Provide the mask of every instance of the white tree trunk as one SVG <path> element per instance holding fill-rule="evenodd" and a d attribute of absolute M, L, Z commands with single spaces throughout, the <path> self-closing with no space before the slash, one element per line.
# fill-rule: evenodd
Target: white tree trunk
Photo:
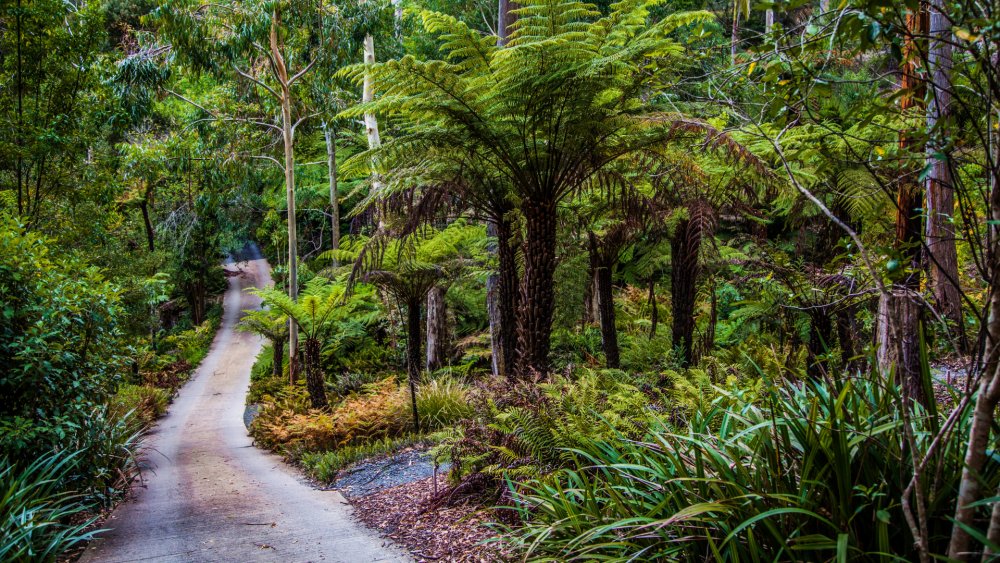
<path fill-rule="evenodd" d="M 775 15 L 773 9 L 767 9 L 765 13 L 765 33 L 770 34 L 772 30 L 774 23 Z"/>
<path fill-rule="evenodd" d="M 327 152 L 327 157 L 329 184 L 329 198 L 331 221 L 331 250 L 337 250 L 340 246 L 340 228 L 339 205 L 337 183 L 336 140 L 336 134 L 332 131 L 333 127 L 324 121 L 322 124 Z M 335 267 L 339 265 L 339 261 L 334 257 L 333 264 Z"/>
<path fill-rule="evenodd" d="M 372 149 L 380 146 L 380 139 L 378 123 L 374 114 L 368 113 L 364 113 L 364 120 L 369 148 Z M 374 38 L 370 35 L 366 35 L 363 44 L 365 64 L 373 64 L 376 62 L 374 46 Z M 371 75 L 367 72 L 364 78 L 362 103 L 371 103 L 374 99 L 374 93 Z"/>
<path fill-rule="evenodd" d="M 288 73 L 278 41 L 277 27 L 279 18 L 276 12 L 270 30 L 270 45 L 272 57 L 276 64 L 275 74 L 280 84 L 280 100 L 282 120 L 282 134 L 284 154 L 284 171 L 286 191 L 288 242 L 288 278 L 287 287 L 288 295 L 293 301 L 297 301 L 298 291 L 298 274 L 296 212 L 294 161 L 294 139 L 293 124 L 291 112 L 292 100 Z M 290 383 L 294 385 L 298 369 L 298 325 L 290 318 L 289 323 L 289 371 Z"/>
<path fill-rule="evenodd" d="M 369 149 L 378 148 L 381 144 L 378 124 L 376 116 L 371 113 L 364 113 L 364 121 Z M 370 35 L 366 35 L 363 42 L 364 64 L 370 65 L 375 63 L 374 38 Z M 371 103 L 374 99 L 374 92 L 371 74 L 367 72 L 364 77 L 362 103 Z M 372 176 L 372 189 L 374 193 L 381 192 L 383 187 L 376 170 Z M 377 212 L 377 222 L 380 229 L 383 224 L 382 212 Z"/>

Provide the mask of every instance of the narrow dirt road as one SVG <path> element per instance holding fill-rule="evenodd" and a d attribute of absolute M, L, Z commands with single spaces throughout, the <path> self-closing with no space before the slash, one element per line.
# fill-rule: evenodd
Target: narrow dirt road
<path fill-rule="evenodd" d="M 137 486 L 136 499 L 125 503 L 115 511 L 104 527 L 113 528 L 87 548 L 82 561 L 118 562 L 133 561 L 280 561 L 284 562 L 333 561 L 353 562 L 410 560 L 403 552 L 350 517 L 350 508 L 339 492 L 314 490 L 276 457 L 253 447 L 241 420 L 251 367 L 263 343 L 259 337 L 234 330 L 242 311 L 260 307 L 260 299 L 243 290 L 270 284 L 270 268 L 254 249 L 252 260 L 227 264 L 228 269 L 240 268 L 246 274 L 231 278 L 225 296 L 223 321 L 210 352 L 151 435 L 149 459 L 154 471 L 145 473 L 145 487 Z"/>

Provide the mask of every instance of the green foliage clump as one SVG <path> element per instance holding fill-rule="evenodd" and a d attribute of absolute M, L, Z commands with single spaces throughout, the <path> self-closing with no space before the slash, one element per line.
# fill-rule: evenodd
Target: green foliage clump
<path fill-rule="evenodd" d="M 215 314 L 209 314 L 208 318 L 200 324 L 187 330 L 168 336 L 165 340 L 166 346 L 176 348 L 178 357 L 192 366 L 197 366 L 207 355 L 221 321 L 221 315 Z"/>
<path fill-rule="evenodd" d="M 143 424 L 148 426 L 161 416 L 165 414 L 171 398 L 171 391 L 155 387 L 143 385 L 121 384 L 112 400 L 112 411 L 118 418 L 130 412 Z"/>
<path fill-rule="evenodd" d="M 716 401 L 700 406 L 686 429 L 662 424 L 637 441 L 622 435 L 582 442 L 570 453 L 575 465 L 550 477 L 518 485 L 516 511 L 524 523 L 512 536 L 529 558 L 540 560 L 660 560 L 701 559 L 709 553 L 714 560 L 752 560 L 762 552 L 777 560 L 877 560 L 880 553 L 914 558 L 914 546 L 899 503 L 910 478 L 913 461 L 905 442 L 898 390 L 861 379 L 836 383 L 812 382 L 800 387 L 770 388 L 759 400 L 740 393 L 723 393 Z M 936 490 L 946 492 L 928 499 L 931 552 L 943 550 L 951 529 L 945 516 L 954 509 L 952 492 L 957 487 L 963 456 L 960 443 L 947 444 L 935 459 L 941 470 L 923 477 L 922 487 L 938 478 Z M 935 420 L 918 410 L 913 414 L 914 438 L 921 452 L 934 437 Z M 1000 475 L 1000 467 L 993 460 L 982 476 L 993 490 Z M 968 430 L 968 409 L 957 427 L 959 433 Z"/>
<path fill-rule="evenodd" d="M 454 462 L 452 479 L 475 477 L 499 484 L 506 478 L 522 479 L 547 474 L 558 469 L 573 459 L 570 450 L 590 441 L 618 435 L 638 437 L 643 434 L 653 399 L 631 383 L 623 372 L 584 370 L 575 377 L 556 376 L 550 382 L 538 384 L 530 383 L 520 385 L 513 389 L 505 382 L 492 382 L 487 385 L 476 404 L 477 414 L 463 425 L 463 437 L 455 442 L 450 457 Z"/>
<path fill-rule="evenodd" d="M 444 376 L 433 379 L 419 386 L 417 394 L 417 409 L 420 416 L 420 422 L 421 428 L 431 430 L 446 427 L 472 415 L 473 410 L 469 402 L 469 391 L 467 386 L 453 378 Z"/>
<path fill-rule="evenodd" d="M 119 381 L 123 361 L 121 336 L 117 326 L 119 303 L 116 289 L 94 268 L 71 256 L 51 255 L 45 238 L 26 231 L 13 220 L 0 218 L 0 398 L 0 456 L 6 456 L 16 463 L 32 461 L 47 451 L 68 447 L 80 439 L 80 434 L 94 410 L 105 403 Z"/>
<path fill-rule="evenodd" d="M 67 491 L 63 485 L 64 481 L 71 478 L 77 462 L 73 453 L 63 451 L 46 455 L 23 467 L 13 464 L 6 458 L 0 458 L 0 560 L 13 563 L 46 561 L 54 561 L 67 550 L 93 538 L 100 530 L 87 530 L 97 519 L 79 517 L 90 507 L 81 496 Z"/>

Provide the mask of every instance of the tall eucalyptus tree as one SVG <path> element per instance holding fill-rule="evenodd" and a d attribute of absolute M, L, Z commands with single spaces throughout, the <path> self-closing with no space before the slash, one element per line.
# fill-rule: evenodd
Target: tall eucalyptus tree
<path fill-rule="evenodd" d="M 158 19 L 161 33 L 171 46 L 197 68 L 209 70 L 225 79 L 243 80 L 258 96 L 247 100 L 251 108 L 239 107 L 236 111 L 208 110 L 213 119 L 262 128 L 278 136 L 282 150 L 279 158 L 265 153 L 249 154 L 250 158 L 266 160 L 278 166 L 283 173 L 286 199 L 288 295 L 294 303 L 298 295 L 298 244 L 296 214 L 295 161 L 295 134 L 297 127 L 314 114 L 304 103 L 296 88 L 330 50 L 324 30 L 330 13 L 319 0 L 293 0 L 289 2 L 255 1 L 226 5 L 188 0 L 169 0 L 158 10 Z M 294 383 L 298 370 L 298 330 L 296 321 L 290 316 L 289 347 L 290 382 Z"/>

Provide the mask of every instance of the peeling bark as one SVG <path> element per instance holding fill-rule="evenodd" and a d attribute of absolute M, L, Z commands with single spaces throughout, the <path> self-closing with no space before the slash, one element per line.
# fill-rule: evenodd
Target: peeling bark
<path fill-rule="evenodd" d="M 956 244 L 956 233 L 951 220 L 955 210 L 954 191 L 950 163 L 935 156 L 944 147 L 932 145 L 928 147 L 928 160 L 931 167 L 926 183 L 926 239 L 929 258 L 929 283 L 939 314 L 950 323 L 961 353 L 966 352 L 968 347 L 964 326 Z M 928 67 L 932 74 L 930 83 L 932 94 L 927 117 L 927 130 L 943 141 L 949 132 L 943 128 L 951 116 L 951 71 L 952 63 L 951 26 L 945 14 L 942 0 L 934 0 L 929 22 L 931 39 L 928 55 Z"/>

